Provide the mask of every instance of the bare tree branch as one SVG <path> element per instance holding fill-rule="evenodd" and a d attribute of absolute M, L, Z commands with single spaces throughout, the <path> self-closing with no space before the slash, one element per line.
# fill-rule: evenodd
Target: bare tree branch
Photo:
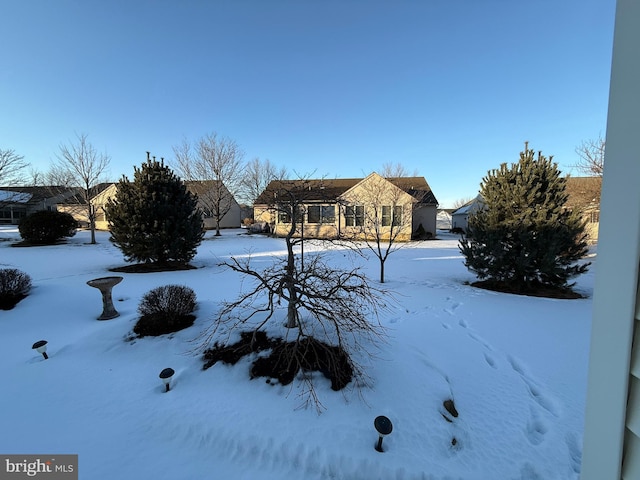
<path fill-rule="evenodd" d="M 179 145 L 174 147 L 174 151 L 176 162 L 175 168 L 184 181 L 191 182 L 190 188 L 197 194 L 205 214 L 214 217 L 216 224 L 216 236 L 220 236 L 220 224 L 223 218 L 235 204 L 233 192 L 239 192 L 243 170 L 243 159 L 244 153 L 236 142 L 226 137 L 220 137 L 214 132 L 199 139 L 193 149 L 186 139 Z"/>
<path fill-rule="evenodd" d="M 23 173 L 29 164 L 25 161 L 23 156 L 19 155 L 12 149 L 0 149 L 0 186 L 7 187 L 21 185 L 24 178 Z"/>
<path fill-rule="evenodd" d="M 272 180 L 284 180 L 287 176 L 287 171 L 285 167 L 277 168 L 269 159 L 263 160 L 255 158 L 246 164 L 241 180 L 239 195 L 243 202 L 252 206 L 256 199 L 267 187 Z"/>
<path fill-rule="evenodd" d="M 595 140 L 587 140 L 582 142 L 575 150 L 581 160 L 577 164 L 572 166 L 577 168 L 583 173 L 590 176 L 596 176 L 601 177 L 603 173 L 605 152 L 605 140 L 600 136 Z"/>
<path fill-rule="evenodd" d="M 91 243 L 95 245 L 95 230 L 96 212 L 91 200 L 99 183 L 106 181 L 106 175 L 110 162 L 110 156 L 106 153 L 99 153 L 89 141 L 87 134 L 76 134 L 76 140 L 59 146 L 59 152 L 55 161 L 47 174 L 47 178 L 50 184 L 66 188 L 77 188 L 79 192 L 75 199 L 75 203 L 85 212 L 91 233 Z"/>

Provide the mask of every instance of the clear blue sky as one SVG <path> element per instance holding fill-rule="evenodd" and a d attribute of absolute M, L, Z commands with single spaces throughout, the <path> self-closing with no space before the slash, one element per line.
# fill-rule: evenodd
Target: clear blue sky
<path fill-rule="evenodd" d="M 526 139 L 534 149 L 553 156 L 566 174 L 578 160 L 574 149 L 584 140 L 605 136 L 615 0 L 276 0 L 196 1 L 0 0 L 0 149 L 14 149 L 39 170 L 46 172 L 60 145 L 74 139 L 76 133 L 86 133 L 94 147 L 111 155 L 110 177 L 132 176 L 134 166 L 144 162 L 148 150 L 171 161 L 175 144 L 213 132 L 232 138 L 243 148 L 247 159 L 259 157 L 302 174 L 314 172 L 317 177 L 362 177 L 388 163 L 399 163 L 427 179 L 442 207 L 450 207 L 456 199 L 476 196 L 483 175 L 503 162 L 516 162 Z"/>

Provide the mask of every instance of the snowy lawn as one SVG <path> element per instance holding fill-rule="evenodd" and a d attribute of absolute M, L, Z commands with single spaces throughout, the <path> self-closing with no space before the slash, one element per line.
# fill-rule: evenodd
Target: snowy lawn
<path fill-rule="evenodd" d="M 240 230 L 226 230 L 220 238 L 208 234 L 192 263 L 197 270 L 148 274 L 114 274 L 107 269 L 125 265 L 121 252 L 108 241 L 108 233 L 99 232 L 97 245 L 88 245 L 89 233 L 82 230 L 65 245 L 11 249 L 10 242 L 20 239 L 16 228 L 0 227 L 0 268 L 17 268 L 31 275 L 34 286 L 30 295 L 10 311 L 0 311 L 0 363 L 4 371 L 0 393 L 0 454 L 79 454 L 79 478 L 88 480 L 167 479 L 341 479 L 386 480 L 441 479 L 490 480 L 577 479 L 579 475 L 588 357 L 594 265 L 578 280 L 577 289 L 586 299 L 560 300 L 516 296 L 481 290 L 464 284 L 476 278 L 464 267 L 455 236 L 441 234 L 438 240 L 409 244 L 388 258 L 385 287 L 396 293 L 381 319 L 389 336 L 372 357 L 361 355 L 370 377 L 368 387 L 334 392 L 325 378 L 316 377 L 324 412 L 301 408 L 300 381 L 288 386 L 271 385 L 260 379 L 249 380 L 249 357 L 232 367 L 219 363 L 203 371 L 198 337 L 210 324 L 221 300 L 234 300 L 243 278 L 217 265 L 231 255 L 250 255 L 257 266 L 285 253 L 283 240 L 245 234 Z M 195 325 L 174 334 L 130 340 L 141 296 L 156 286 L 178 283 L 193 288 L 199 298 Z M 85 282 L 108 274 L 125 277 L 112 291 L 119 317 L 108 321 L 95 320 L 102 310 L 100 293 Z M 363 260 L 338 249 L 326 253 L 346 266 L 362 264 L 374 285 L 378 282 L 378 259 Z M 373 449 L 377 439 L 372 420 L 382 414 L 393 420 L 393 432 L 383 440 L 384 454 Z M 452 423 L 444 419 L 443 400 L 453 398 L 459 415 Z M 177 371 L 167 394 L 157 374 L 167 366 Z M 48 361 L 30 347 L 39 339 L 48 340 Z"/>

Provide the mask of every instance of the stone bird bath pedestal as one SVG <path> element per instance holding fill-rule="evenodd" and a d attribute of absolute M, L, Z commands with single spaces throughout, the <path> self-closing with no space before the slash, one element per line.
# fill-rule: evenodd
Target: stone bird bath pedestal
<path fill-rule="evenodd" d="M 102 295 L 103 307 L 103 313 L 96 319 L 101 320 L 106 320 L 114 318 L 120 315 L 116 310 L 113 304 L 112 297 L 112 290 L 113 286 L 119 283 L 123 280 L 123 277 L 117 276 L 111 276 L 109 277 L 104 277 L 91 280 L 86 282 L 90 286 L 99 289 Z"/>

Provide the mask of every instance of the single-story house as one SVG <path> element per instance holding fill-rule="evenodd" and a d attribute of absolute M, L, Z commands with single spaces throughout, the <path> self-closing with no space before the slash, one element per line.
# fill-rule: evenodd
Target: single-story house
<path fill-rule="evenodd" d="M 467 229 L 469 215 L 470 215 L 486 207 L 481 193 L 476 196 L 476 197 L 455 210 L 451 214 L 451 230 L 457 232 L 465 233 Z"/>
<path fill-rule="evenodd" d="M 94 188 L 95 194 L 91 197 L 90 202 L 95 210 L 96 218 L 96 230 L 109 230 L 105 208 L 109 199 L 117 196 L 117 183 L 102 183 Z M 214 229 L 216 221 L 211 210 L 211 200 L 208 188 L 213 181 L 191 181 L 185 183 L 187 190 L 198 196 L 198 207 L 202 210 L 205 229 Z M 220 228 L 239 228 L 241 223 L 240 218 L 240 205 L 222 184 L 225 193 L 223 201 L 229 204 L 224 206 L 229 209 L 220 221 Z M 81 196 L 75 196 L 75 201 L 58 206 L 58 210 L 68 211 L 83 225 L 88 225 L 87 210 Z"/>
<path fill-rule="evenodd" d="M 437 230 L 451 230 L 452 226 L 452 214 L 455 209 L 438 209 L 437 216 Z"/>
<path fill-rule="evenodd" d="M 311 238 L 369 238 L 377 234 L 380 238 L 389 237 L 391 230 L 396 233 L 395 240 L 408 241 L 419 232 L 424 236 L 433 236 L 436 232 L 437 200 L 424 177 L 407 177 L 385 178 L 374 172 L 365 178 L 298 180 L 273 180 L 254 202 L 254 221 L 268 224 L 270 232 L 283 237 L 291 228 L 291 213 L 296 210 L 298 229 L 295 235 Z"/>
<path fill-rule="evenodd" d="M 0 224 L 11 224 L 16 225 L 25 217 L 37 211 L 46 210 L 57 210 L 57 205 L 76 194 L 78 189 L 54 186 L 23 186 L 21 187 L 0 187 Z"/>

